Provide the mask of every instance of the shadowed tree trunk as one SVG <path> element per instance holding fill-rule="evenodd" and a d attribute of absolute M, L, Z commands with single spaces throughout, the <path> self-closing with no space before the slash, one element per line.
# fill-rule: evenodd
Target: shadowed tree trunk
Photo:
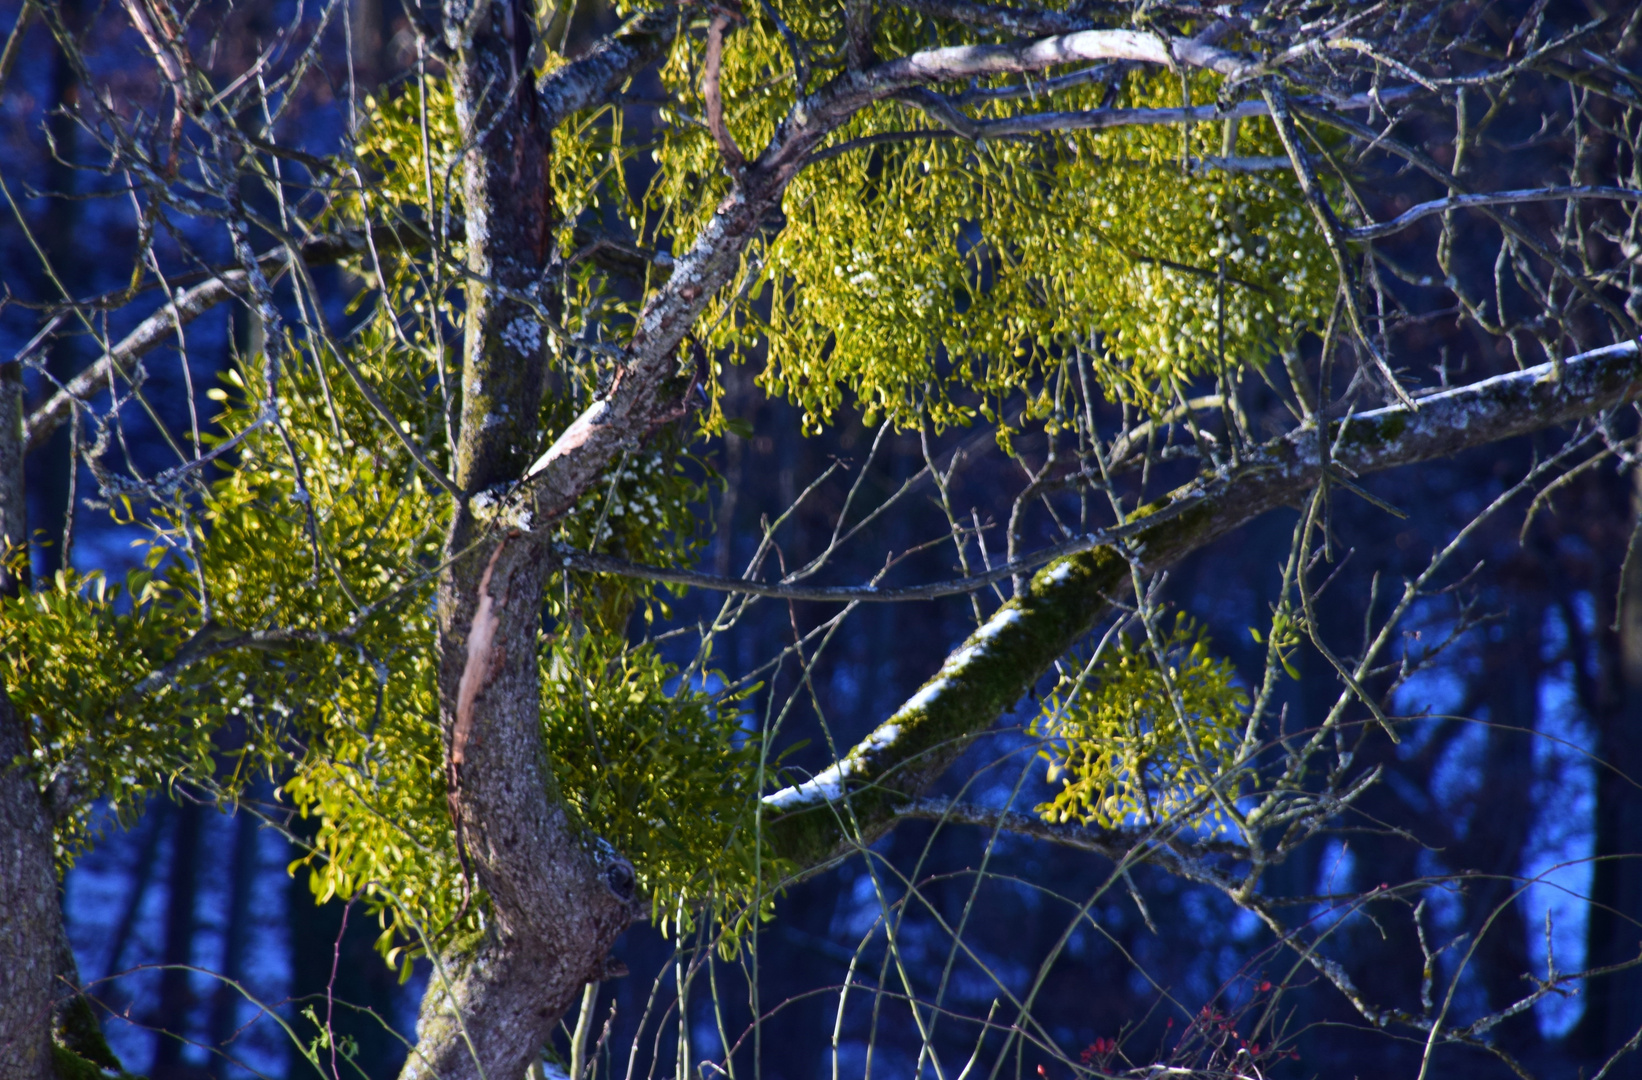
<path fill-rule="evenodd" d="M 52 106 L 48 111 L 47 128 L 52 146 L 46 161 L 46 190 L 60 196 L 47 200 L 38 232 L 58 281 L 70 290 L 91 291 L 77 225 L 85 203 L 73 197 L 78 185 L 77 171 L 69 165 L 74 159 L 79 126 L 70 114 L 80 90 L 72 62 L 61 48 L 53 48 L 49 75 Z M 72 456 L 72 424 L 66 424 L 53 433 L 46 447 L 31 462 L 35 472 L 36 528 L 40 534 L 39 566 L 46 580 L 65 563 L 63 546 L 71 472 L 77 465 Z M 76 332 L 58 340 L 46 355 L 46 370 L 57 385 L 68 382 L 84 365 L 85 338 Z M 58 10 L 69 31 L 79 33 L 84 23 L 84 0 L 59 0 Z M 40 300 L 61 301 L 58 284 L 41 270 L 38 286 Z M 56 384 L 42 379 L 42 392 L 50 395 Z"/>
<path fill-rule="evenodd" d="M 1592 657 L 1596 679 L 1587 681 L 1586 706 L 1595 730 L 1596 789 L 1594 861 L 1587 931 L 1586 967 L 1610 966 L 1637 959 L 1642 953 L 1642 795 L 1637 786 L 1642 783 L 1642 532 L 1634 533 L 1617 592 L 1620 607 L 1617 633 L 1610 628 L 1608 597 L 1595 597 L 1600 620 L 1594 644 L 1600 654 Z M 1589 981 L 1582 1020 L 1570 1037 L 1571 1046 L 1585 1060 L 1602 1061 L 1642 1029 L 1642 968 L 1633 968 Z M 1633 516 L 1642 515 L 1642 472 L 1637 472 L 1632 496 Z M 1603 578 L 1603 587 L 1612 589 L 1612 579 Z"/>
<path fill-rule="evenodd" d="M 236 1032 L 241 994 L 227 980 L 240 981 L 245 977 L 245 956 L 251 930 L 250 907 L 258 869 L 258 822 L 255 816 L 242 810 L 233 817 L 232 859 L 226 917 L 223 932 L 224 943 L 220 973 L 224 977 L 213 993 L 209 1043 L 227 1053 L 233 1049 L 228 1044 Z M 230 1069 L 226 1056 L 214 1055 L 209 1063 L 212 1076 L 220 1080 Z"/>
<path fill-rule="evenodd" d="M 30 770 L 26 732 L 9 699 L 10 687 L 0 687 L 0 910 L 6 914 L 0 928 L 0 1075 L 28 1080 L 49 1076 L 51 1064 L 50 1012 L 55 968 L 55 945 L 63 931 L 53 859 L 52 824 Z M 16 363 L 0 364 L 0 538 L 4 539 L 6 561 L 0 561 L 0 594 L 15 596 L 27 585 L 27 521 L 22 448 L 23 408 L 21 366 Z M 23 560 L 13 573 L 8 558 L 19 544 Z"/>
<path fill-rule="evenodd" d="M 18 1080 L 39 1080 L 51 1074 L 50 1000 L 53 996 L 56 959 L 54 945 L 62 931 L 56 877 L 52 862 L 53 844 L 50 823 L 29 770 L 25 735 L 7 697 L 0 695 L 0 880 L 0 901 L 6 916 L 0 923 L 0 1062 L 0 1075 Z"/>
<path fill-rule="evenodd" d="M 163 970 L 160 977 L 153 1024 L 158 1034 L 152 1069 L 153 1080 L 182 1080 L 200 1075 L 204 1071 L 184 1064 L 184 1051 L 189 1035 L 189 1020 L 195 1004 L 191 972 L 184 966 L 192 964 L 198 890 L 200 843 L 203 809 L 198 803 L 185 800 L 174 809 L 162 954 Z"/>
<path fill-rule="evenodd" d="M 9 1080 L 43 1080 L 56 1074 L 57 1058 L 68 1067 L 118 1066 L 85 999 L 77 994 L 78 975 L 63 920 L 55 862 L 54 821 L 31 768 L 26 720 L 14 712 L 8 687 L 0 687 L 0 916 L 0 1075 Z M 22 549 L 15 573 L 0 561 L 0 595 L 14 597 L 27 587 L 27 520 L 22 451 L 22 387 L 19 364 L 0 364 L 0 536 Z"/>
<path fill-rule="evenodd" d="M 373 948 L 379 928 L 360 903 L 349 907 L 344 897 L 316 905 L 307 872 L 301 870 L 289 881 L 287 909 L 290 930 L 291 978 L 289 993 L 299 1014 L 310 1006 L 322 1027 L 330 1015 L 331 1029 L 339 1042 L 352 1041 L 356 1071 L 338 1058 L 338 1067 L 346 1074 L 374 1078 L 394 1076 L 404 1063 L 405 1047 L 388 1027 L 394 1020 L 399 988 L 396 974 Z M 295 1045 L 288 1054 L 287 1077 L 310 1080 L 318 1074 Z M 319 1033 L 307 1019 L 293 1018 L 298 1037 L 307 1041 Z M 310 818 L 295 821 L 297 832 L 312 834 L 317 828 L 317 820 Z M 328 1052 L 321 1050 L 323 1066 L 318 1073 L 330 1077 Z"/>
<path fill-rule="evenodd" d="M 1521 590 L 1494 639 L 1483 649 L 1483 700 L 1488 725 L 1483 767 L 1470 826 L 1452 855 L 1454 866 L 1482 874 L 1466 888 L 1468 926 L 1476 939 L 1475 976 L 1486 993 L 1490 1010 L 1502 1010 L 1533 990 L 1526 976 L 1534 970 L 1527 952 L 1528 932 L 1521 892 L 1524 849 L 1533 823 L 1534 751 L 1541 674 L 1540 635 L 1543 613 L 1534 591 Z M 1507 1019 L 1496 1028 L 1500 1044 L 1520 1059 L 1536 1050 L 1541 1038 L 1531 1010 Z"/>

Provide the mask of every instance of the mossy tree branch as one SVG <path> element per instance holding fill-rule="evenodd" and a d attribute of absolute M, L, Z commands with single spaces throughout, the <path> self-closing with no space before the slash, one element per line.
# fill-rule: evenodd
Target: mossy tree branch
<path fill-rule="evenodd" d="M 1156 517 L 1158 523 L 1118 545 L 1101 546 L 1054 561 L 1034 576 L 1027 591 L 1006 603 L 962 644 L 919 691 L 835 764 L 806 782 L 766 795 L 767 831 L 780 854 L 807 867 L 822 865 L 885 833 L 969 744 L 1026 695 L 1060 657 L 1112 611 L 1131 580 L 1131 558 L 1148 571 L 1162 570 L 1274 508 L 1298 502 L 1330 469 L 1354 476 L 1423 462 L 1544 429 L 1587 419 L 1642 397 L 1642 357 L 1637 342 L 1627 342 L 1423 398 L 1413 408 L 1395 405 L 1331 422 L 1326 433 L 1305 426 L 1253 450 L 1236 467 L 1205 476 L 1136 511 L 1130 520 Z"/>

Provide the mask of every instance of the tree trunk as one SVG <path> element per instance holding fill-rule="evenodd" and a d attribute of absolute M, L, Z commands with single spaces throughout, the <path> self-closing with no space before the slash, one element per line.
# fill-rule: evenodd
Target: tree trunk
<path fill-rule="evenodd" d="M 184 1066 L 182 1055 L 190 1035 L 188 1021 L 195 1005 L 191 971 L 196 922 L 200 838 L 203 810 L 197 802 L 183 801 L 172 814 L 172 833 L 161 973 L 152 1024 L 158 1038 L 151 1071 L 155 1080 L 172 1080 L 194 1074 L 192 1069 Z"/>
<path fill-rule="evenodd" d="M 62 930 L 55 871 L 52 824 L 31 770 L 25 727 L 12 708 L 9 687 L 0 687 L 0 913 L 0 1037 L 0 1075 L 18 1080 L 34 1080 L 52 1075 L 51 1004 L 58 943 Z M 27 584 L 28 531 L 23 476 L 23 403 L 20 363 L 0 364 L 0 542 L 0 596 L 16 596 Z M 9 559 L 19 544 L 21 562 L 14 573 Z"/>
<path fill-rule="evenodd" d="M 1482 698 L 1487 708 L 1487 742 L 1471 827 L 1453 851 L 1455 865 L 1482 874 L 1466 887 L 1468 928 L 1475 941 L 1474 966 L 1491 1011 L 1501 1011 L 1532 990 L 1528 942 L 1531 930 L 1525 917 L 1522 884 L 1523 855 L 1533 823 L 1534 752 L 1541 676 L 1540 639 L 1543 610 L 1535 594 L 1526 590 L 1515 599 L 1498 639 L 1484 648 Z M 1538 1050 L 1539 1029 L 1533 1012 L 1522 1012 L 1504 1021 L 1494 1030 L 1497 1043 L 1521 1059 Z M 1529 566 L 1530 574 L 1542 564 Z"/>
<path fill-rule="evenodd" d="M 251 901 L 260 860 L 258 856 L 258 819 L 242 807 L 233 817 L 232 865 L 223 936 L 223 949 L 220 973 L 223 979 L 214 990 L 209 1027 L 209 1043 L 223 1053 L 212 1056 L 209 1066 L 213 1079 L 219 1080 L 233 1069 L 226 1055 L 237 1033 L 240 995 L 228 980 L 243 981 L 245 973 L 245 953 L 251 937 Z"/>
<path fill-rule="evenodd" d="M 56 872 L 53 816 L 39 790 L 30 762 L 26 719 L 17 715 L 10 699 L 11 687 L 0 686 L 0 914 L 0 1076 L 10 1080 L 38 1080 L 55 1075 L 58 1057 L 71 1066 L 90 1063 L 118 1068 L 86 999 L 77 993 L 78 974 L 63 922 Z M 24 407 L 20 363 L 0 363 L 0 597 L 17 597 L 29 583 L 28 519 L 24 477 Z"/>
<path fill-rule="evenodd" d="M 51 1005 L 57 964 L 56 945 L 62 930 L 53 855 L 52 827 L 28 764 L 26 736 L 7 696 L 0 694 L 0 909 L 6 913 L 0 924 L 0 1021 L 0 1076 L 22 1080 L 39 1080 L 52 1075 Z"/>
<path fill-rule="evenodd" d="M 438 594 L 441 724 L 450 770 L 450 800 L 459 840 L 489 901 L 485 936 L 475 949 L 450 951 L 433 975 L 419 1023 L 419 1044 L 401 1076 L 411 1078 L 519 1077 L 586 983 L 601 975 L 607 951 L 633 918 L 633 871 L 605 845 L 580 836 L 558 799 L 542 735 L 537 650 L 543 590 L 552 567 L 541 545 L 508 540 L 507 526 L 477 517 L 471 497 L 521 478 L 538 446 L 538 421 L 545 382 L 544 331 L 528 307 L 476 283 L 468 289 L 455 482 L 463 493 L 445 548 L 451 563 Z M 463 131 L 483 133 L 464 161 L 465 229 L 473 278 L 529 294 L 541 288 L 551 253 L 556 212 L 547 173 L 550 138 L 528 67 L 534 19 L 524 0 L 492 3 L 450 67 L 457 112 Z M 447 33 L 467 15 L 466 4 L 448 0 Z"/>
<path fill-rule="evenodd" d="M 1595 728 L 1596 796 L 1591 902 L 1588 914 L 1586 968 L 1604 967 L 1636 960 L 1642 953 L 1642 800 L 1635 785 L 1642 781 L 1642 626 L 1642 544 L 1635 535 L 1618 590 L 1619 607 L 1618 634 L 1599 625 L 1595 640 L 1606 655 L 1598 668 L 1605 684 L 1588 707 Z M 1634 968 L 1589 980 L 1583 1015 L 1570 1040 L 1577 1054 L 1589 1061 L 1602 1061 L 1642 1029 L 1642 969 Z M 1642 523 L 1642 472 L 1634 472 L 1633 516 Z M 1598 607 L 1604 617 L 1606 604 Z"/>

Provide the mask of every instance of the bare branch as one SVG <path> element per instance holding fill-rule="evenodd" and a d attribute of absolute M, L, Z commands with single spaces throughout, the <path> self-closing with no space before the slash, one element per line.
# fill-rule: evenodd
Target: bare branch
<path fill-rule="evenodd" d="M 720 85 L 724 32 L 732 23 L 731 15 L 718 11 L 713 16 L 708 26 L 702 83 L 702 91 L 706 104 L 706 117 L 708 126 L 716 141 L 727 169 L 732 175 L 740 172 L 745 166 L 745 159 L 728 128 L 723 115 L 723 100 Z"/>
<path fill-rule="evenodd" d="M 554 550 L 569 569 L 612 574 L 736 594 L 791 600 L 843 603 L 887 603 L 937 599 L 945 597 L 967 595 L 1061 557 L 1116 543 L 1158 523 L 1150 518 L 1143 523 L 1135 523 L 1079 537 L 1040 550 L 977 575 L 918 586 L 882 587 L 871 584 L 855 586 L 809 586 L 716 576 L 682 569 L 648 566 L 596 553 L 579 551 L 558 546 Z"/>
<path fill-rule="evenodd" d="M 7 38 L 3 50 L 0 50 L 0 89 L 7 82 L 13 65 L 21 52 L 22 41 L 31 25 L 35 15 L 35 11 L 32 0 L 25 0 L 19 12 L 17 20 Z"/>
<path fill-rule="evenodd" d="M 806 865 L 831 859 L 842 841 L 833 805 L 848 797 L 853 818 L 869 840 L 887 828 L 906 797 L 919 795 L 976 736 L 1025 695 L 1049 667 L 1110 611 L 1131 578 L 1131 559 L 1156 572 L 1270 510 L 1302 497 L 1325 473 L 1317 429 L 1304 427 L 1248 452 L 1241 464 L 1190 483 L 1131 516 L 1139 524 L 1167 510 L 1176 513 L 1122 543 L 1059 559 L 1034 577 L 1028 590 L 1006 604 L 950 655 L 938 674 L 838 762 L 809 780 L 765 796 L 769 834 L 783 853 Z M 1351 416 L 1329 425 L 1330 464 L 1358 475 L 1416 463 L 1599 414 L 1642 396 L 1642 352 L 1635 341 L 1623 343 L 1423 398 L 1418 411 L 1400 405 Z"/>
<path fill-rule="evenodd" d="M 660 56 L 672 41 L 679 25 L 678 12 L 664 9 L 637 14 L 615 33 L 603 38 L 581 57 L 547 74 L 538 85 L 537 94 L 541 109 L 540 122 L 550 130 L 575 113 L 601 103 L 641 70 Z"/>
<path fill-rule="evenodd" d="M 1420 203 L 1390 221 L 1343 230 L 1343 235 L 1352 240 L 1369 240 L 1393 234 L 1424 218 L 1455 209 L 1582 199 L 1603 199 L 1642 203 L 1642 191 L 1611 186 L 1585 185 L 1506 191 L 1452 196 Z"/>
<path fill-rule="evenodd" d="M 897 0 L 901 6 L 938 18 L 948 19 L 969 25 L 998 29 L 1024 36 L 1033 35 L 1064 34 L 1094 28 L 1093 21 L 1064 12 L 1044 9 L 1022 9 L 975 2 L 971 0 Z"/>
<path fill-rule="evenodd" d="M 912 800 L 899 812 L 902 818 L 969 825 L 1026 836 L 1105 856 L 1116 861 L 1137 858 L 1137 851 L 1155 847 L 1175 855 L 1197 859 L 1215 856 L 1246 858 L 1249 852 L 1243 845 L 1228 841 L 1174 837 L 1157 828 L 1105 828 L 1093 825 L 1051 824 L 1036 815 L 942 798 L 921 797 Z M 1138 858 L 1144 862 L 1148 857 L 1141 853 Z"/>
<path fill-rule="evenodd" d="M 108 388 L 112 377 L 126 375 L 139 358 L 174 338 L 175 332 L 224 301 L 247 295 L 247 275 L 244 269 L 214 270 L 206 280 L 178 293 L 28 415 L 25 431 L 25 453 L 38 449 L 68 417 L 75 402 L 84 402 Z M 301 258 L 308 265 L 327 265 L 353 255 L 365 254 L 368 242 L 391 243 L 404 249 L 422 245 L 427 237 L 403 228 L 376 228 L 370 241 L 362 232 L 344 232 L 315 238 L 300 245 Z M 288 270 L 289 249 L 281 246 L 258 257 L 257 263 L 272 281 Z"/>

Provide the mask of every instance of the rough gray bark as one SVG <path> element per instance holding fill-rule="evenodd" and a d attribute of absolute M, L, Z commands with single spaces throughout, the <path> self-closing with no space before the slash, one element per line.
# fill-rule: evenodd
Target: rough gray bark
<path fill-rule="evenodd" d="M 594 839 L 579 835 L 558 798 L 542 737 L 536 645 L 543 588 L 552 567 L 542 547 L 518 541 L 474 514 L 464 499 L 445 544 L 452 563 L 438 590 L 440 716 L 449 765 L 449 798 L 459 841 L 491 903 L 486 935 L 476 948 L 453 950 L 434 978 L 421 1012 L 418 1043 L 402 1077 L 521 1076 L 586 983 L 601 976 L 609 947 L 634 918 L 632 867 Z M 492 3 L 450 65 L 458 116 L 465 130 L 486 132 L 464 161 L 464 199 L 470 268 L 477 278 L 523 293 L 536 293 L 550 268 L 557 212 L 546 172 L 553 124 L 624 80 L 665 42 L 666 31 L 645 25 L 555 74 L 539 95 L 530 93 L 528 64 L 534 20 L 528 3 Z M 529 307 L 475 284 L 467 297 L 461 426 L 455 457 L 455 483 L 467 497 L 519 478 L 536 447 L 545 372 L 542 333 Z M 448 26 L 468 12 L 455 0 L 445 10 Z"/>
<path fill-rule="evenodd" d="M 0 1077 L 33 1080 L 91 1070 L 102 1065 L 119 1069 L 88 1003 L 77 993 L 78 974 L 61 913 L 55 861 L 54 818 L 35 781 L 25 723 L 12 706 L 9 687 L 0 686 Z M 23 480 L 21 365 L 0 364 L 0 535 L 17 537 L 26 560 L 27 517 Z M 0 596 L 14 597 L 28 585 L 25 561 L 17 574 L 0 571 Z"/>
<path fill-rule="evenodd" d="M 10 704 L 9 689 L 0 685 L 0 913 L 0 1076 L 34 1080 L 51 1074 L 51 1005 L 57 943 L 62 931 L 53 858 L 53 837 L 50 819 L 33 778 L 26 732 Z M 26 561 L 28 534 L 23 475 L 23 408 L 21 364 L 0 364 L 0 556 L 20 545 Z M 0 561 L 0 596 L 16 596 L 27 584 L 26 572 L 13 573 Z"/>
<path fill-rule="evenodd" d="M 52 827 L 29 767 L 27 739 L 6 695 L 0 694 L 0 910 L 5 913 L 0 925 L 0 1076 L 22 1080 L 39 1080 L 52 1075 L 51 1005 L 57 960 L 56 945 L 62 931 L 53 858 Z"/>

